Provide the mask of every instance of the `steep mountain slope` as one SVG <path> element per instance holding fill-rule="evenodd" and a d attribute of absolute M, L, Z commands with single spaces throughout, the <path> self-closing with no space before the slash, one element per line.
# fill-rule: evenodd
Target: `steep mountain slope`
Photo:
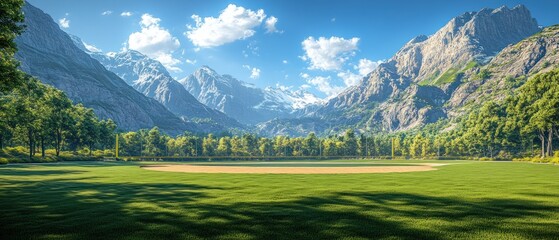
<path fill-rule="evenodd" d="M 391 59 L 380 65 L 356 86 L 348 89 L 329 101 L 325 105 L 309 116 L 339 127 L 356 127 L 364 131 L 394 131 L 412 129 L 448 116 L 447 103 L 452 96 L 458 96 L 453 92 L 464 85 L 463 78 L 479 70 L 479 66 L 486 64 L 496 54 L 504 48 L 540 31 L 536 21 L 525 6 L 520 5 L 510 9 L 504 6 L 497 9 L 483 9 L 478 12 L 468 12 L 451 20 L 432 36 L 421 35 L 406 43 Z M 267 125 L 274 126 L 273 122 Z M 263 128 L 264 133 L 269 131 Z"/>
<path fill-rule="evenodd" d="M 92 57 L 96 59 L 110 71 L 115 73 L 138 91 L 142 93 L 146 96 L 154 99 L 161 103 L 170 111 L 184 120 L 199 123 L 216 123 L 212 130 L 220 130 L 219 126 L 230 128 L 242 128 L 242 125 L 220 112 L 210 108 L 202 104 L 191 95 L 181 84 L 174 80 L 165 68 L 161 63 L 142 54 L 133 50 L 128 50 L 122 52 L 105 54 L 88 52 Z M 78 46 L 85 47 L 80 38 L 73 37 L 74 43 Z"/>
<path fill-rule="evenodd" d="M 458 87 L 452 94 L 451 98 L 446 105 L 447 110 L 451 116 L 458 116 L 475 108 L 490 100 L 501 100 L 512 94 L 514 90 L 522 85 L 529 77 L 539 73 L 550 71 L 559 67 L 559 25 L 555 25 L 550 27 L 545 28 L 540 32 L 504 49 L 486 65 L 475 68 L 463 77 L 463 84 Z"/>
<path fill-rule="evenodd" d="M 201 102 L 211 107 L 223 112 L 245 124 L 254 124 L 276 118 L 282 118 L 290 116 L 297 110 L 301 109 L 307 106 L 319 103 L 321 100 L 310 93 L 303 91 L 292 91 L 288 89 L 279 87 L 276 88 L 270 87 L 263 89 L 257 88 L 247 83 L 238 80 L 228 75 L 220 75 L 208 66 L 204 66 L 199 69 L 189 76 L 179 81 L 185 88 Z"/>
<path fill-rule="evenodd" d="M 112 118 L 118 125 L 120 129 L 133 130 L 158 126 L 163 130 L 171 134 L 181 133 L 186 130 L 195 131 L 196 127 L 190 124 L 186 124 L 156 101 L 140 94 L 113 73 L 107 70 L 98 62 L 73 44 L 69 36 L 58 27 L 51 17 L 27 2 L 23 9 L 25 16 L 26 31 L 16 39 L 19 50 L 15 57 L 21 61 L 21 69 L 29 74 L 37 77 L 43 82 L 53 86 L 65 92 L 74 102 L 83 104 L 94 109 L 95 113 L 102 118 Z"/>

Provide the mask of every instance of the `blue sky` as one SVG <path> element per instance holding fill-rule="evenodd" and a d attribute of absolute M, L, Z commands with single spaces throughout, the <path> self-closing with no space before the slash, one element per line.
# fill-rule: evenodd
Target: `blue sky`
<path fill-rule="evenodd" d="M 513 7 L 518 4 L 526 4 L 540 25 L 547 26 L 559 23 L 559 1 L 501 1 L 489 0 L 467 1 L 369 1 L 363 0 L 325 1 L 312 0 L 306 1 L 272 1 L 268 0 L 214 1 L 186 0 L 106 0 L 86 1 L 64 0 L 29 0 L 29 2 L 52 16 L 66 32 L 79 36 L 88 44 L 105 52 L 116 52 L 124 48 L 135 49 L 161 61 L 177 79 L 184 77 L 203 65 L 208 65 L 222 74 L 227 74 L 260 87 L 282 85 L 295 89 L 303 88 L 321 97 L 332 96 L 348 86 L 357 83 L 362 75 L 374 68 L 378 62 L 389 58 L 404 44 L 412 38 L 421 34 L 431 35 L 452 18 L 466 11 L 477 11 L 483 7 L 496 8 L 503 5 Z"/>

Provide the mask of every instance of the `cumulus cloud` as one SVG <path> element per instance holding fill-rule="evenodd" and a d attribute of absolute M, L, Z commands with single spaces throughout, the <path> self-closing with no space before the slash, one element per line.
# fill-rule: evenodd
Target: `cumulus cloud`
<path fill-rule="evenodd" d="M 242 65 L 242 67 L 248 70 L 250 70 L 251 73 L 250 78 L 253 79 L 258 79 L 260 76 L 261 70 L 255 67 L 251 67 L 250 65 Z"/>
<path fill-rule="evenodd" d="M 182 72 L 182 69 L 177 66 L 178 65 L 182 62 L 181 61 L 173 57 L 171 53 L 164 53 L 154 58 L 166 67 L 169 71 L 178 72 Z"/>
<path fill-rule="evenodd" d="M 329 38 L 320 37 L 318 40 L 310 36 L 302 42 L 302 45 L 305 55 L 301 57 L 304 61 L 308 61 L 310 65 L 309 69 L 328 70 L 340 70 L 345 62 L 350 58 L 348 57 L 355 55 L 355 50 L 357 50 L 357 45 L 360 39 L 355 37 L 350 39 L 346 39 L 333 36 Z"/>
<path fill-rule="evenodd" d="M 195 60 L 187 59 L 186 58 L 186 63 L 193 65 L 195 65 L 197 62 L 197 60 L 193 59 Z"/>
<path fill-rule="evenodd" d="M 287 60 L 283 60 L 282 62 L 283 64 L 287 64 L 289 62 Z"/>
<path fill-rule="evenodd" d="M 70 26 L 70 20 L 64 17 L 64 18 L 59 19 L 59 21 L 58 21 L 60 26 L 63 28 L 69 28 Z"/>
<path fill-rule="evenodd" d="M 368 59 L 360 59 L 357 65 L 355 66 L 354 67 L 355 70 L 358 70 L 360 75 L 365 76 L 369 73 L 371 72 L 379 66 L 379 65 L 384 62 L 381 60 L 379 60 L 375 62 Z"/>
<path fill-rule="evenodd" d="M 306 79 L 306 82 L 311 85 L 315 87 L 316 87 L 317 90 L 326 94 L 328 99 L 334 97 L 342 91 L 344 90 L 344 87 L 340 86 L 334 86 L 331 84 L 331 80 L 330 76 L 325 77 L 321 76 L 317 76 L 315 77 L 310 77 Z"/>
<path fill-rule="evenodd" d="M 125 11 L 124 13 L 123 11 L 120 15 L 120 16 L 125 17 L 129 17 L 133 15 L 131 12 Z"/>
<path fill-rule="evenodd" d="M 281 32 L 275 26 L 278 21 L 278 19 L 276 17 L 272 16 L 265 21 L 265 24 L 266 32 L 269 33 Z"/>
<path fill-rule="evenodd" d="M 250 78 L 253 79 L 257 79 L 261 76 L 260 75 L 261 70 L 257 68 L 252 68 Z"/>
<path fill-rule="evenodd" d="M 185 34 L 186 36 L 195 46 L 203 48 L 208 48 L 220 46 L 224 44 L 251 37 L 255 34 L 255 28 L 261 25 L 266 16 L 263 9 L 255 11 L 231 4 L 229 4 L 220 14 L 218 17 L 208 17 L 202 18 L 197 15 L 192 15 L 191 17 L 195 22 L 195 26 L 187 25 L 188 30 Z"/>
<path fill-rule="evenodd" d="M 112 13 L 112 11 L 108 10 L 103 12 L 100 14 L 105 16 L 106 15 L 111 15 Z"/>
<path fill-rule="evenodd" d="M 346 87 L 353 86 L 357 85 L 362 78 L 363 76 L 354 73 L 350 71 L 346 70 L 346 71 L 337 73 L 339 74 L 336 75 L 343 80 Z"/>
<path fill-rule="evenodd" d="M 132 33 L 129 37 L 128 42 L 128 48 L 141 52 L 144 54 L 161 62 L 169 71 L 180 72 L 181 70 L 177 65 L 181 63 L 181 61 L 173 57 L 172 53 L 180 47 L 180 43 L 178 39 L 171 35 L 167 29 L 161 27 L 160 24 L 161 19 L 148 14 L 143 14 L 140 21 L 141 31 Z"/>

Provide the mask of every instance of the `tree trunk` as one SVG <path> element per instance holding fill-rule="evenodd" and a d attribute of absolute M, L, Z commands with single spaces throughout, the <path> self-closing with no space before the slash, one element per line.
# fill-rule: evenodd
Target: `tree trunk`
<path fill-rule="evenodd" d="M 28 130 L 29 149 L 29 159 L 30 161 L 32 160 L 34 145 L 33 147 L 33 143 L 32 130 Z"/>
<path fill-rule="evenodd" d="M 545 136 L 542 130 L 541 132 L 540 130 L 539 137 L 541 141 L 541 158 L 545 158 Z"/>
<path fill-rule="evenodd" d="M 60 153 L 62 137 L 61 130 L 59 129 L 57 129 L 56 134 L 55 144 L 55 148 L 56 156 L 58 157 Z"/>
<path fill-rule="evenodd" d="M 548 140 L 547 151 L 547 155 L 548 157 L 552 157 L 553 155 L 553 144 L 552 146 L 553 138 L 553 130 L 554 129 L 550 128 L 548 134 Z"/>
<path fill-rule="evenodd" d="M 41 155 L 44 160 L 45 157 L 45 148 L 44 141 L 44 137 L 41 137 Z"/>

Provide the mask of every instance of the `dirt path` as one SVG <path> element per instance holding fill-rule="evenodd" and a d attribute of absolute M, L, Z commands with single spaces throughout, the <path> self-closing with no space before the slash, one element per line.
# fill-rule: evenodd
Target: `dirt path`
<path fill-rule="evenodd" d="M 206 173 L 239 173 L 262 174 L 339 174 L 362 173 L 383 173 L 406 172 L 412 172 L 438 170 L 433 166 L 441 166 L 446 164 L 422 164 L 418 166 L 389 166 L 353 167 L 272 167 L 259 167 L 237 166 L 210 166 L 188 165 L 163 165 L 141 166 L 143 168 L 149 170 L 173 172 Z"/>

